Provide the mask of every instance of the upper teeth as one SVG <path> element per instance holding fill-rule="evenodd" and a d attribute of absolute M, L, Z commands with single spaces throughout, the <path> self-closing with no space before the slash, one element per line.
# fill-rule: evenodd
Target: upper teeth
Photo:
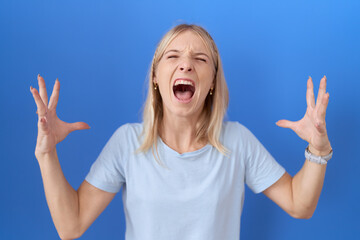
<path fill-rule="evenodd" d="M 193 85 L 192 81 L 184 80 L 177 80 L 174 85 L 175 86 L 182 84 L 183 85 L 189 85 L 193 86 Z"/>

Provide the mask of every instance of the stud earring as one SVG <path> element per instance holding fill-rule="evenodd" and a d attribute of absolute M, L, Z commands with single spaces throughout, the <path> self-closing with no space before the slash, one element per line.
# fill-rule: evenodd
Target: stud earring
<path fill-rule="evenodd" d="M 157 83 L 154 83 L 154 90 L 157 90 Z"/>
<path fill-rule="evenodd" d="M 212 95 L 213 95 L 213 88 L 211 88 L 209 94 Z"/>

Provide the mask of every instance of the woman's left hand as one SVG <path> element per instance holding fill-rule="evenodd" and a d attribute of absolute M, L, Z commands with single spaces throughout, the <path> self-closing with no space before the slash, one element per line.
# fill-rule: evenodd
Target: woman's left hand
<path fill-rule="evenodd" d="M 318 155 L 325 155 L 329 154 L 331 150 L 331 146 L 328 138 L 325 119 L 327 106 L 329 101 L 329 93 L 326 93 L 326 75 L 321 79 L 316 103 L 315 105 L 315 101 L 313 87 L 313 82 L 310 76 L 307 82 L 307 93 L 306 91 L 307 108 L 306 112 L 304 116 L 301 120 L 295 122 L 286 120 L 280 120 L 276 123 L 279 127 L 288 128 L 292 129 L 298 136 L 309 143 L 309 149 L 313 154 Z"/>

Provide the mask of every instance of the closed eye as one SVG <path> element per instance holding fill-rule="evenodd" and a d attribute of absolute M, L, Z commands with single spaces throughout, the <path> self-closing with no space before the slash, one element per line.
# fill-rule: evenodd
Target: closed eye
<path fill-rule="evenodd" d="M 200 58 L 196 58 L 196 60 L 200 60 L 201 61 L 206 62 L 206 59 Z"/>
<path fill-rule="evenodd" d="M 167 57 L 169 58 L 167 59 L 171 58 L 175 58 L 179 57 L 175 55 L 171 55 Z"/>

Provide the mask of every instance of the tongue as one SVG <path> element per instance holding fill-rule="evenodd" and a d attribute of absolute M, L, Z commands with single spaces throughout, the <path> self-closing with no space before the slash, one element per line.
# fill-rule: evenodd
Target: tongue
<path fill-rule="evenodd" d="M 175 95 L 178 99 L 183 100 L 189 100 L 192 96 L 192 92 L 190 91 L 175 91 Z"/>

